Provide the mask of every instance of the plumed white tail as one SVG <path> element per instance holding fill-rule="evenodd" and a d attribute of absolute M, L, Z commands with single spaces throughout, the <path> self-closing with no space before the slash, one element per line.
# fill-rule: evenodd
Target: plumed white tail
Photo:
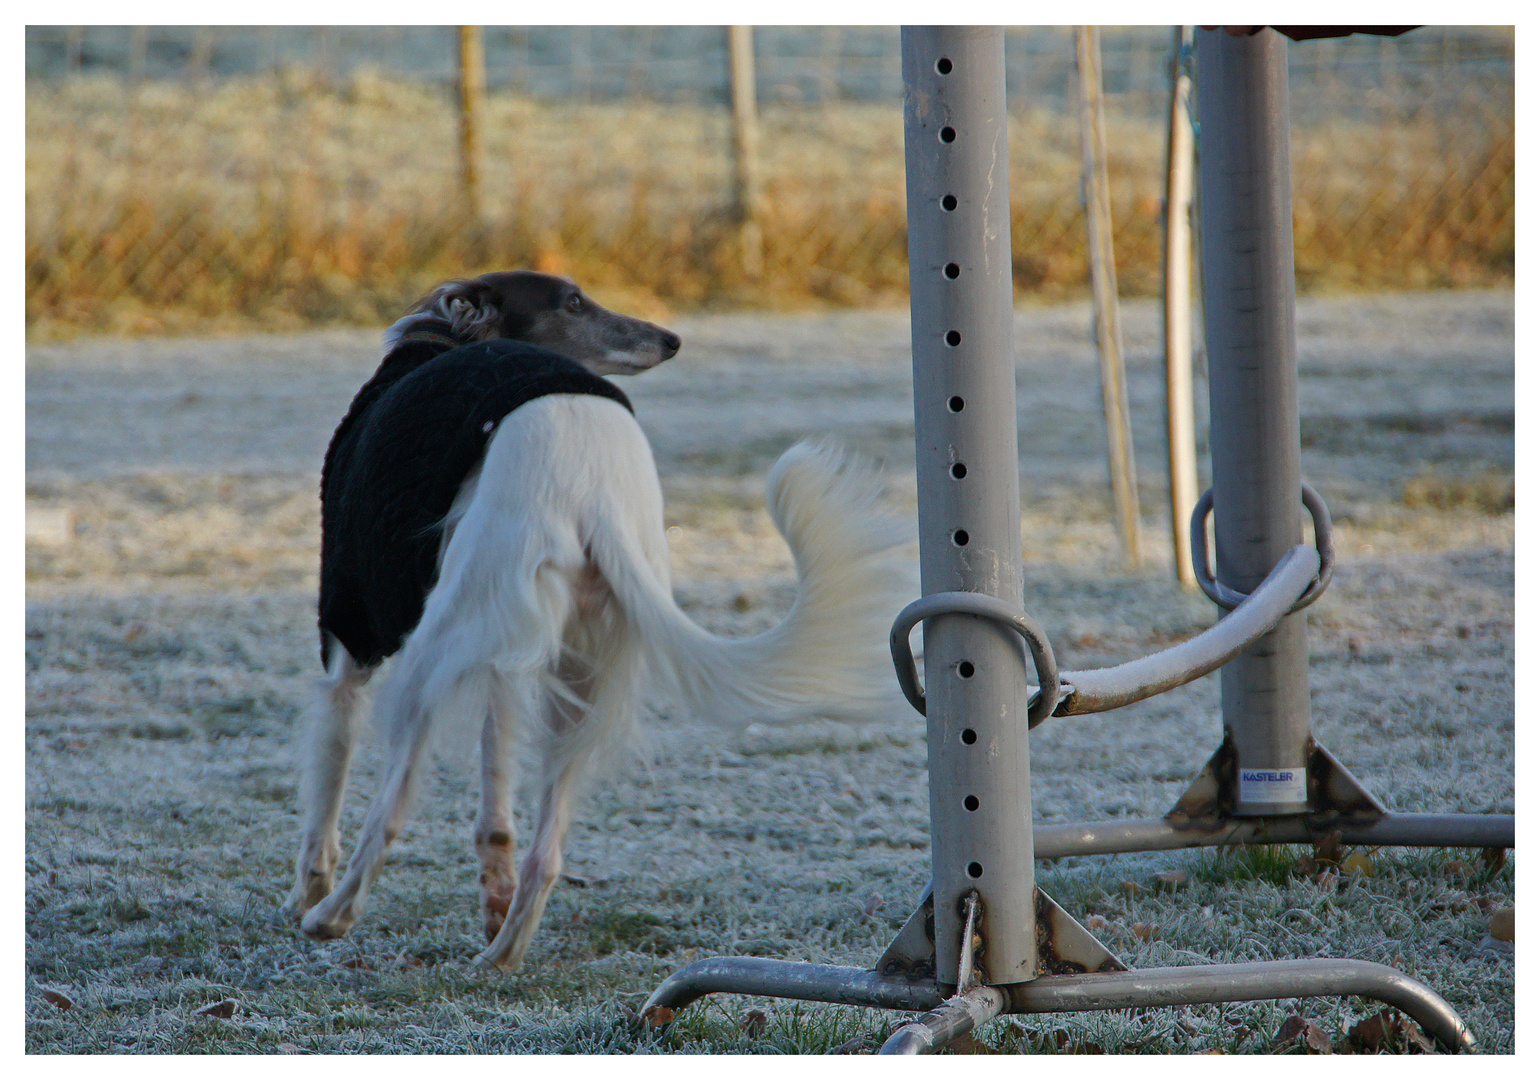
<path fill-rule="evenodd" d="M 772 520 L 787 541 L 796 564 L 797 588 L 792 610 L 776 628 L 747 639 L 726 639 L 698 627 L 677 607 L 665 581 L 659 579 L 634 542 L 642 538 L 621 530 L 599 530 L 592 553 L 645 647 L 655 689 L 701 717 L 729 725 L 812 715 L 854 720 L 871 719 L 898 701 L 887 648 L 888 626 L 913 589 L 891 551 L 907 538 L 904 526 L 881 510 L 878 477 L 829 444 L 804 442 L 789 449 L 772 468 L 766 488 Z"/>

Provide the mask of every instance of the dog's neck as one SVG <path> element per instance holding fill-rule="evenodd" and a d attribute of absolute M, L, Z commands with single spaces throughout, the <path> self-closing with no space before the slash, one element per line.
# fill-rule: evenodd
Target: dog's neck
<path fill-rule="evenodd" d="M 455 334 L 449 322 L 432 313 L 419 312 L 403 317 L 385 332 L 385 345 L 387 354 L 408 343 L 425 342 L 452 348 L 468 343 Z"/>

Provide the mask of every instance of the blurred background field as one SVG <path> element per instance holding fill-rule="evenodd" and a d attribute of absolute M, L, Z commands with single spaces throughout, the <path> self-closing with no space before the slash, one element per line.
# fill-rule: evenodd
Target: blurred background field
<path fill-rule="evenodd" d="M 486 27 L 478 213 L 469 212 L 462 175 L 455 27 L 28 27 L 26 34 L 26 321 L 33 340 L 77 335 L 271 329 L 386 322 L 436 280 L 485 269 L 527 265 L 573 275 L 611 303 L 645 313 L 703 309 L 901 306 L 907 284 L 898 29 L 893 27 L 760 27 L 753 33 L 759 130 L 761 266 L 746 266 L 736 205 L 724 27 Z M 1348 38 L 1290 45 L 1297 262 L 1301 291 L 1508 285 L 1514 266 L 1514 40 L 1511 28 L 1421 28 L 1399 39 Z M 1083 292 L 1087 276 L 1071 28 L 1016 28 L 1007 32 L 1015 282 L 1022 299 L 1060 300 Z M 1158 291 L 1171 35 L 1166 27 L 1103 30 L 1112 198 L 1120 289 L 1133 297 Z"/>

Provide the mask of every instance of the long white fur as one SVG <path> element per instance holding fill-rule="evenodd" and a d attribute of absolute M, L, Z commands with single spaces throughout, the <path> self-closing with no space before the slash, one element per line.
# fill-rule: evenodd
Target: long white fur
<path fill-rule="evenodd" d="M 561 849 L 576 792 L 599 749 L 625 739 L 651 699 L 670 701 L 701 718 L 729 725 L 815 714 L 870 719 L 896 701 L 886 648 L 886 627 L 909 591 L 888 553 L 906 538 L 905 529 L 879 511 L 879 484 L 829 446 L 802 442 L 781 456 L 768 477 L 769 512 L 794 554 L 799 582 L 793 608 L 781 624 L 753 638 L 725 639 L 700 628 L 679 609 L 672 596 L 661 492 L 650 447 L 632 415 L 615 401 L 591 395 L 552 395 L 529 402 L 504 419 L 448 517 L 439 578 L 377 697 L 376 717 L 387 739 L 387 774 L 343 879 L 302 920 L 307 932 L 329 937 L 345 932 L 362 911 L 363 899 L 403 821 L 431 725 L 482 726 L 484 755 L 511 755 L 518 722 L 540 748 L 541 811 L 529 853 L 518 875 L 484 839 L 512 829 L 501 792 L 484 790 L 477 837 L 484 878 L 518 882 L 509 910 L 482 959 L 506 967 L 519 963 L 561 867 Z M 310 769 L 311 824 L 327 827 L 327 787 L 347 765 L 353 725 L 340 714 L 320 723 L 336 732 L 316 740 Z M 345 671 L 331 674 L 333 704 L 350 705 L 353 696 Z M 303 854 L 291 911 L 307 908 Z"/>

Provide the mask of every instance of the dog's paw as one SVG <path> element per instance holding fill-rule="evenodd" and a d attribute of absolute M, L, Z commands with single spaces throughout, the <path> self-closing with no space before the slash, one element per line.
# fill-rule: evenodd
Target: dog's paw
<path fill-rule="evenodd" d="M 471 961 L 474 967 L 494 970 L 502 972 L 509 972 L 520 966 L 522 958 L 504 954 L 494 945 L 480 953 Z"/>
<path fill-rule="evenodd" d="M 297 882 L 283 902 L 280 909 L 283 914 L 293 921 L 298 922 L 311 910 L 325 899 L 332 889 L 332 874 L 313 871 Z"/>
<path fill-rule="evenodd" d="M 301 930 L 308 936 L 318 940 L 332 940 L 344 936 L 351 928 L 355 921 L 353 914 L 345 910 L 332 915 L 328 913 L 326 904 L 322 904 L 311 909 L 301 920 Z"/>

